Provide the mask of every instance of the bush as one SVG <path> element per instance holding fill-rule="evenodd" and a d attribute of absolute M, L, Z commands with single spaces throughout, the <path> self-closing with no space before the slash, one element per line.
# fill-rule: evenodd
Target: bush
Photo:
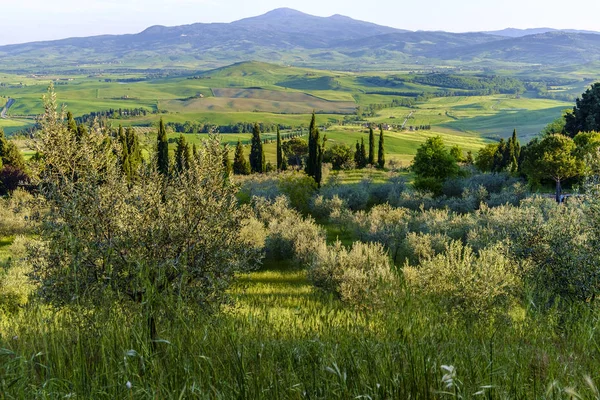
<path fill-rule="evenodd" d="M 359 184 L 341 184 L 337 182 L 329 183 L 321 188 L 320 194 L 326 199 L 331 199 L 336 196 L 345 202 L 351 210 L 362 210 L 366 208 L 368 204 L 370 196 L 370 190 L 372 186 L 372 181 L 369 179 L 363 179 Z"/>
<path fill-rule="evenodd" d="M 521 294 L 523 287 L 521 277 L 526 264 L 515 262 L 504 246 L 498 245 L 481 250 L 477 253 L 467 246 L 458 241 L 454 241 L 447 246 L 446 251 L 430 259 L 425 259 L 418 267 L 405 266 L 404 274 L 409 285 L 419 291 L 436 299 L 450 312 L 459 312 L 477 317 L 483 317 L 506 312 L 508 308 Z"/>
<path fill-rule="evenodd" d="M 23 234 L 27 233 L 32 227 L 32 219 L 31 204 L 34 197 L 21 189 L 14 191 L 10 197 L 6 199 L 0 199 L 0 237 L 5 236 L 9 236 Z"/>
<path fill-rule="evenodd" d="M 380 244 L 355 242 L 349 251 L 339 241 L 331 246 L 321 245 L 309 269 L 309 278 L 317 287 L 334 294 L 343 301 L 359 307 L 369 308 L 383 305 L 392 291 L 397 285 L 397 279 L 391 267 L 388 255 Z"/>
<path fill-rule="evenodd" d="M 394 208 L 387 204 L 372 207 L 368 213 L 360 212 L 355 215 L 354 221 L 355 232 L 357 237 L 364 241 L 376 242 L 382 245 L 390 251 L 393 260 L 396 261 L 401 247 L 408 231 L 408 223 L 411 218 L 409 210 L 400 208 Z"/>
<path fill-rule="evenodd" d="M 265 243 L 265 248 L 268 256 L 279 259 L 292 260 L 299 266 L 309 265 L 316 253 L 319 246 L 325 242 L 325 231 L 316 224 L 312 218 L 303 218 L 297 211 L 290 208 L 287 198 L 282 196 L 272 202 L 255 198 L 255 209 L 257 216 L 267 227 L 267 235 Z"/>
<path fill-rule="evenodd" d="M 12 256 L 9 260 L 3 271 L 0 268 L 0 312 L 9 313 L 15 313 L 27 304 L 29 297 L 33 292 L 35 288 L 28 276 L 31 271 L 31 266 L 26 263 L 27 250 L 26 247 L 32 241 L 19 234 L 10 247 L 10 253 Z"/>

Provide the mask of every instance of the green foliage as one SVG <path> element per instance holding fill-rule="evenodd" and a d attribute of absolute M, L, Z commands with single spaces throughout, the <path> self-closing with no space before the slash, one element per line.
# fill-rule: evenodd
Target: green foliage
<path fill-rule="evenodd" d="M 303 218 L 299 212 L 289 207 L 289 201 L 287 197 L 281 196 L 272 201 L 261 198 L 254 198 L 254 206 L 257 217 L 266 227 L 267 235 L 265 242 L 265 248 L 268 257 L 283 260 L 292 260 L 296 265 L 304 267 L 310 264 L 315 255 L 317 250 L 325 241 L 325 233 L 322 227 L 318 226 L 312 218 Z"/>
<path fill-rule="evenodd" d="M 177 172 L 181 174 L 190 167 L 192 160 L 191 149 L 184 136 L 181 133 L 176 142 L 175 157 L 175 168 Z"/>
<path fill-rule="evenodd" d="M 318 188 L 314 179 L 301 172 L 294 172 L 283 174 L 279 177 L 278 187 L 283 195 L 287 196 L 292 207 L 304 214 L 308 214 L 310 207 L 310 201 L 314 194 Z"/>
<path fill-rule="evenodd" d="M 512 260 L 507 250 L 503 246 L 498 245 L 483 249 L 476 253 L 468 246 L 463 246 L 459 241 L 453 241 L 448 246 L 445 252 L 432 257 L 427 257 L 418 267 L 404 266 L 404 274 L 409 285 L 428 295 L 433 296 L 451 312 L 457 312 L 489 319 L 496 313 L 506 313 L 509 307 L 520 295 L 522 288 L 521 277 L 526 267 Z"/>
<path fill-rule="evenodd" d="M 378 146 L 378 159 L 377 164 L 378 168 L 383 169 L 385 166 L 385 152 L 384 137 L 383 128 L 384 127 L 380 126 L 380 132 Z"/>
<path fill-rule="evenodd" d="M 324 154 L 323 161 L 327 163 L 331 163 L 333 170 L 343 170 L 353 169 L 355 165 L 353 160 L 354 154 L 352 149 L 348 146 L 344 144 L 337 144 L 337 143 L 332 146 L 330 146 L 325 150 Z"/>
<path fill-rule="evenodd" d="M 572 113 L 568 113 L 564 116 L 565 120 L 565 125 L 564 130 L 566 134 L 572 138 L 581 132 L 600 131 L 600 83 L 595 83 L 583 93 L 581 97 L 576 100 L 576 105 L 573 109 Z"/>
<path fill-rule="evenodd" d="M 371 126 L 369 129 L 369 141 L 368 146 L 369 144 L 368 159 L 368 164 L 374 166 L 375 164 L 375 143 L 374 132 Z"/>
<path fill-rule="evenodd" d="M 234 157 L 233 166 L 233 170 L 234 174 L 239 175 L 249 175 L 251 171 L 250 169 L 250 165 L 244 154 L 242 142 L 238 140 L 235 150 Z"/>
<path fill-rule="evenodd" d="M 450 155 L 459 163 L 464 161 L 465 157 L 464 157 L 462 149 L 457 145 L 455 145 L 450 148 Z"/>
<path fill-rule="evenodd" d="M 499 145 L 497 144 L 488 144 L 480 149 L 476 159 L 475 164 L 478 169 L 483 172 L 492 172 L 494 168 L 495 156 L 498 151 Z"/>
<path fill-rule="evenodd" d="M 287 165 L 296 167 L 301 168 L 306 165 L 307 161 L 308 151 L 309 150 L 308 145 L 306 141 L 300 138 L 295 137 L 291 139 L 284 142 L 282 146 L 283 153 L 284 159 L 287 163 Z"/>
<path fill-rule="evenodd" d="M 526 146 L 523 166 L 523 170 L 532 182 L 538 182 L 542 179 L 552 179 L 556 184 L 556 199 L 559 200 L 561 189 L 561 182 L 569 178 L 577 176 L 583 172 L 583 163 L 576 156 L 576 145 L 573 139 L 563 135 L 557 134 L 547 136 L 542 139 L 535 139 Z"/>
<path fill-rule="evenodd" d="M 169 173 L 169 156 L 168 143 L 167 138 L 166 131 L 163 119 L 161 117 L 159 124 L 157 140 L 157 170 L 166 177 Z"/>
<path fill-rule="evenodd" d="M 397 285 L 397 278 L 392 270 L 388 255 L 381 244 L 355 242 L 350 249 L 346 249 L 339 240 L 331 246 L 327 246 L 323 243 L 318 249 L 309 269 L 309 279 L 318 287 L 339 297 L 342 301 L 357 307 L 364 308 L 381 307 L 390 297 L 390 293 Z"/>
<path fill-rule="evenodd" d="M 41 130 L 34 144 L 43 155 L 47 167 L 41 172 L 42 194 L 46 201 L 40 208 L 42 227 L 40 233 L 41 244 L 30 249 L 29 257 L 40 298 L 57 306 L 75 305 L 94 308 L 100 304 L 118 303 L 135 307 L 143 306 L 148 317 L 150 338 L 156 340 L 155 318 L 162 310 L 176 304 L 192 304 L 207 311 L 219 306 L 226 298 L 226 290 L 236 271 L 245 270 L 259 255 L 247 246 L 240 234 L 246 211 L 240 208 L 235 196 L 237 189 L 223 177 L 222 148 L 216 137 L 209 141 L 200 149 L 198 159 L 193 161 L 186 172 L 167 177 L 153 167 L 140 171 L 132 184 L 125 180 L 114 151 L 115 147 L 103 132 L 93 130 L 82 140 L 67 129 L 57 111 L 55 95 L 50 90 Z"/>
<path fill-rule="evenodd" d="M 252 173 L 261 173 L 265 172 L 265 157 L 263 148 L 263 144 L 260 135 L 260 129 L 257 123 L 254 126 L 252 137 L 250 155 L 249 159 L 250 163 L 250 168 Z"/>
<path fill-rule="evenodd" d="M 286 170 L 282 167 L 284 166 L 283 164 L 284 160 L 282 147 L 281 136 L 279 126 L 277 126 L 277 139 L 276 156 L 277 168 L 275 168 L 279 171 Z"/>
<path fill-rule="evenodd" d="M 459 173 L 459 168 L 456 160 L 448 151 L 445 147 L 442 138 L 439 136 L 428 138 L 424 144 L 419 147 L 411 168 L 416 175 L 415 183 L 415 187 L 422 190 L 428 190 L 437 195 L 441 194 L 441 188 L 444 181 L 449 178 L 455 176 Z"/>
<path fill-rule="evenodd" d="M 308 176 L 312 177 L 316 182 L 318 187 L 320 187 L 322 175 L 323 145 L 321 142 L 319 129 L 316 124 L 316 120 L 315 113 L 313 112 L 309 128 L 308 153 L 306 168 L 305 170 Z"/>

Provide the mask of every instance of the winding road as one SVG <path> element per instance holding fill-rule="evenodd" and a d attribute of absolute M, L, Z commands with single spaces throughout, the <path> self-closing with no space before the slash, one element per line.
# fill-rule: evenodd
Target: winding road
<path fill-rule="evenodd" d="M 8 111 L 16 101 L 14 99 L 10 98 L 9 98 L 6 104 L 0 113 L 0 118 L 5 119 L 8 117 L 6 115 Z"/>

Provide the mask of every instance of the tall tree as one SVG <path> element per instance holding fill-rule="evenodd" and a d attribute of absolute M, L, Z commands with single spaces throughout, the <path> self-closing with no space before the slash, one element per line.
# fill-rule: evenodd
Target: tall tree
<path fill-rule="evenodd" d="M 536 138 L 529 143 L 525 149 L 525 156 L 523 169 L 531 181 L 537 182 L 541 179 L 552 179 L 556 185 L 556 201 L 560 202 L 562 188 L 561 183 L 565 180 L 576 176 L 583 172 L 583 162 L 577 158 L 575 142 L 570 138 L 566 136 L 558 134 L 554 134 L 545 137 L 541 140 Z"/>
<path fill-rule="evenodd" d="M 159 172 L 165 176 L 169 174 L 169 156 L 168 143 L 166 131 L 163 119 L 161 117 L 159 124 L 158 134 L 157 141 L 157 167 Z"/>
<path fill-rule="evenodd" d="M 316 125 L 316 117 L 314 111 L 313 112 L 309 128 L 308 155 L 306 170 L 306 174 L 314 178 L 318 186 L 320 187 L 322 174 L 322 145 L 320 139 L 320 133 L 318 128 Z"/>
<path fill-rule="evenodd" d="M 442 185 L 446 179 L 455 176 L 459 173 L 459 168 L 456 160 L 445 147 L 443 140 L 440 136 L 427 138 L 427 141 L 419 147 L 415 156 L 412 167 L 413 172 L 416 174 L 415 185 L 418 189 L 423 189 L 428 190 L 437 195 L 441 194 Z"/>
<path fill-rule="evenodd" d="M 369 129 L 369 145 L 368 160 L 368 164 L 373 165 L 375 165 L 375 143 L 374 132 L 371 126 Z"/>
<path fill-rule="evenodd" d="M 361 138 L 360 149 L 359 147 L 360 153 L 360 166 L 359 164 L 358 168 L 364 168 L 366 167 L 368 162 L 366 150 L 364 142 L 364 138 Z"/>
<path fill-rule="evenodd" d="M 176 141 L 175 158 L 175 165 L 177 172 L 181 173 L 189 168 L 191 161 L 191 151 L 189 145 L 186 140 L 182 133 Z"/>
<path fill-rule="evenodd" d="M 258 124 L 254 124 L 253 133 L 251 144 L 250 156 L 249 156 L 251 172 L 256 173 L 261 173 L 265 172 L 265 158 L 263 148 L 263 144 L 260 137 L 260 129 Z"/>
<path fill-rule="evenodd" d="M 279 171 L 283 170 L 283 155 L 281 137 L 279 126 L 277 126 L 277 146 L 276 150 L 277 162 L 277 170 Z"/>
<path fill-rule="evenodd" d="M 123 174 L 130 180 L 132 177 L 132 172 L 130 168 L 129 154 L 128 145 L 127 139 L 122 125 L 119 125 L 117 137 L 119 142 L 121 145 L 121 155 L 120 159 L 121 167 Z M 78 131 L 71 131 L 70 127 L 70 123 L 68 120 L 67 124 L 69 131 L 74 133 Z"/>
<path fill-rule="evenodd" d="M 244 153 L 243 146 L 240 140 L 238 140 L 235 151 L 234 155 L 233 170 L 234 174 L 241 175 L 250 175 L 250 166 L 248 162 L 245 157 Z"/>
<path fill-rule="evenodd" d="M 581 98 L 576 100 L 576 105 L 573 109 L 572 113 L 567 113 L 565 116 L 566 123 L 564 129 L 567 135 L 573 138 L 580 132 L 600 131 L 600 83 L 595 83 L 583 93 Z"/>
<path fill-rule="evenodd" d="M 355 147 L 354 160 L 356 169 L 357 168 L 361 168 L 362 162 L 361 157 L 361 153 L 360 144 L 358 140 L 357 141 Z"/>
<path fill-rule="evenodd" d="M 76 121 L 74 119 L 73 115 L 70 111 L 68 112 L 67 113 L 67 128 L 70 132 L 75 134 L 76 133 L 78 132 L 78 129 Z"/>
<path fill-rule="evenodd" d="M 380 133 L 378 147 L 378 167 L 382 170 L 385 166 L 385 159 L 384 138 L 384 134 L 382 125 L 380 125 Z"/>

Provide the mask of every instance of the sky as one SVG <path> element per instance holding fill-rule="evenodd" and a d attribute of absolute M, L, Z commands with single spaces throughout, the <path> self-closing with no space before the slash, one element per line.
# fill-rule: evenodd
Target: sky
<path fill-rule="evenodd" d="M 228 22 L 261 14 L 280 7 L 292 8 L 312 15 L 325 16 L 337 14 L 392 27 L 411 30 L 443 30 L 453 32 L 462 32 L 503 29 L 508 27 L 519 28 L 547 27 L 566 29 L 600 30 L 600 0 L 579 0 L 572 3 L 556 0 L 506 0 L 500 1 L 478 0 L 419 0 L 415 1 L 385 0 L 358 1 L 354 0 L 162 0 L 18 0 L 14 1 L 3 1 L 0 10 L 0 45 L 83 36 L 110 34 L 137 33 L 152 25 L 174 26 L 199 22 Z"/>

